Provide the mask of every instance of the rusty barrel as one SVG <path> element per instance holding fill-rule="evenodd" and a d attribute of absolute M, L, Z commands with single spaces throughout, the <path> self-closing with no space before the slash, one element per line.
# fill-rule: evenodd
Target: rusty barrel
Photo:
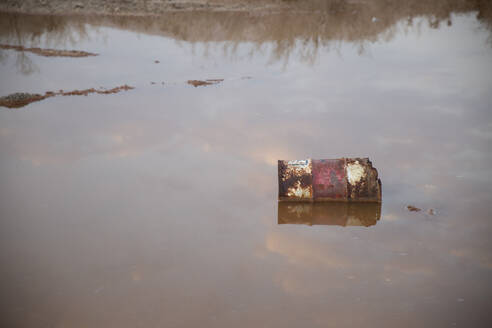
<path fill-rule="evenodd" d="M 300 201 L 307 202 L 330 201 L 381 202 L 381 182 L 378 177 L 378 173 L 368 158 L 341 158 L 339 159 L 327 159 L 315 160 L 311 159 L 299 160 L 278 160 L 278 167 L 279 189 L 279 201 Z"/>

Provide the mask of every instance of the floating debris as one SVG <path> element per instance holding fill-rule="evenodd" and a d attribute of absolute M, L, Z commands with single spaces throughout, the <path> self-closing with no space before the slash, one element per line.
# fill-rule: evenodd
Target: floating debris
<path fill-rule="evenodd" d="M 91 93 L 104 94 L 114 94 L 123 91 L 134 89 L 134 87 L 126 85 L 121 86 L 110 89 L 95 89 L 93 88 L 81 90 L 76 90 L 64 92 L 63 90 L 59 90 L 58 92 L 48 91 L 43 95 L 41 94 L 21 93 L 14 93 L 0 98 L 0 106 L 11 108 L 19 108 L 27 105 L 33 102 L 37 102 L 50 97 L 59 96 L 69 96 L 82 95 L 86 96 Z"/>
<path fill-rule="evenodd" d="M 368 158 L 342 158 L 338 159 L 312 160 L 308 159 L 304 160 L 278 161 L 279 195 L 279 201 L 347 201 L 370 202 L 381 202 L 381 182 L 378 176 L 378 172 L 372 165 Z"/>
<path fill-rule="evenodd" d="M 211 85 L 218 84 L 225 80 L 223 79 L 208 79 L 206 80 L 188 80 L 187 83 L 194 86 L 195 87 Z"/>
<path fill-rule="evenodd" d="M 0 49 L 6 49 L 25 52 L 30 52 L 41 56 L 52 57 L 83 57 L 96 56 L 99 54 L 82 51 L 74 50 L 58 50 L 54 49 L 32 48 L 27 48 L 23 46 L 19 46 L 11 45 L 0 44 Z"/>
<path fill-rule="evenodd" d="M 420 212 L 421 210 L 421 209 L 411 205 L 408 205 L 407 208 L 409 211 L 414 212 Z"/>

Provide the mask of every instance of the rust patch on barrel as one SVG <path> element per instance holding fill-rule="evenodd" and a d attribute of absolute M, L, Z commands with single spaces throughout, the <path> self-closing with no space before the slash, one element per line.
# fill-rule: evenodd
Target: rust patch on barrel
<path fill-rule="evenodd" d="M 348 199 L 355 201 L 381 201 L 381 182 L 378 176 L 378 172 L 372 165 L 371 161 L 367 158 L 353 158 L 351 159 L 346 159 L 346 169 L 347 189 Z"/>
<path fill-rule="evenodd" d="M 313 196 L 312 179 L 312 163 L 310 159 L 305 160 L 297 160 L 289 161 L 279 160 L 278 163 L 279 191 L 279 200 L 296 201 L 312 201 Z"/>
<path fill-rule="evenodd" d="M 347 198 L 347 181 L 345 178 L 345 163 L 344 159 L 323 159 L 321 160 L 313 160 L 313 186 L 314 198 L 317 200 L 343 200 Z"/>

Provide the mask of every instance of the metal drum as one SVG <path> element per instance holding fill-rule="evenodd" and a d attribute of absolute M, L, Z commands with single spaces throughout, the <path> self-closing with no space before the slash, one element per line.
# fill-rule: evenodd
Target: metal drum
<path fill-rule="evenodd" d="M 340 201 L 371 202 L 381 202 L 381 182 L 378 177 L 378 173 L 368 158 L 342 158 L 340 159 L 333 159 L 311 160 L 313 159 L 284 161 L 278 160 L 279 193 L 279 201 L 302 201 L 306 202 L 321 201 Z"/>

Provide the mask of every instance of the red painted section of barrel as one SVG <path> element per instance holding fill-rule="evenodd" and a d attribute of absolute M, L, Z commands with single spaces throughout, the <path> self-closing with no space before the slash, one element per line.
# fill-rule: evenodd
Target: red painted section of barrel
<path fill-rule="evenodd" d="M 313 188 L 314 199 L 347 200 L 347 183 L 345 165 L 345 159 L 325 159 L 323 160 L 312 160 Z"/>

